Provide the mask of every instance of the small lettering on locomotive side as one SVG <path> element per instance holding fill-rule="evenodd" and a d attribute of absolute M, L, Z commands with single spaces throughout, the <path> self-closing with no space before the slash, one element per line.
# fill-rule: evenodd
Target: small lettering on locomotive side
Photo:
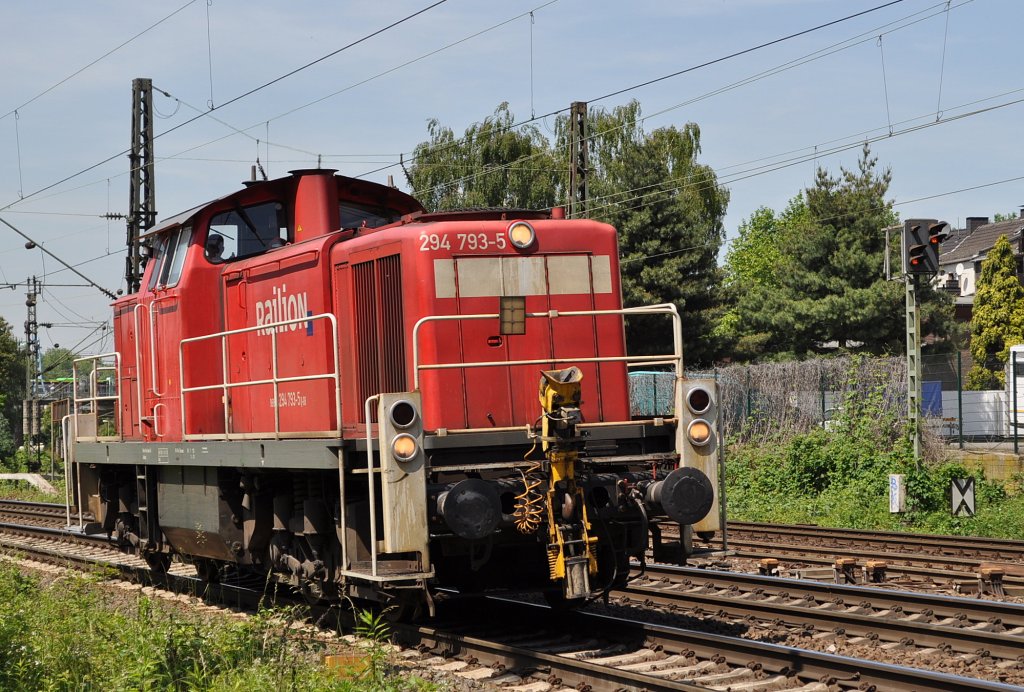
<path fill-rule="evenodd" d="M 256 326 L 298 319 L 309 315 L 308 306 L 308 297 L 305 291 L 298 293 L 288 293 L 286 283 L 272 288 L 272 298 L 256 302 Z M 276 332 L 294 331 L 301 328 L 309 333 L 311 324 L 307 321 L 276 326 Z M 256 331 L 261 335 L 271 335 L 273 327 Z"/>

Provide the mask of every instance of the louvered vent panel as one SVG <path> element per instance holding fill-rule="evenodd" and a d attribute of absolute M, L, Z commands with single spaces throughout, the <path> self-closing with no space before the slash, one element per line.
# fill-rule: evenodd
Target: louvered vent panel
<path fill-rule="evenodd" d="M 380 392 L 380 384 L 378 368 L 378 342 L 377 293 L 375 289 L 374 270 L 374 261 L 367 261 L 352 266 L 354 290 L 355 330 L 357 353 L 360 410 L 365 399 Z"/>
<path fill-rule="evenodd" d="M 398 254 L 377 259 L 377 275 L 380 299 L 379 312 L 380 316 L 381 360 L 380 380 L 384 391 L 389 392 L 407 391 L 401 272 L 400 256 Z"/>

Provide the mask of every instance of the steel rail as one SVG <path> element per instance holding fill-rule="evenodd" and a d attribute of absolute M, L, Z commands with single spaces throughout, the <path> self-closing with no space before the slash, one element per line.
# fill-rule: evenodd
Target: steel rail
<path fill-rule="evenodd" d="M 729 532 L 740 532 L 758 534 L 783 535 L 831 539 L 850 539 L 866 543 L 885 543 L 897 545 L 927 546 L 945 549 L 955 553 L 990 551 L 998 554 L 992 559 L 998 559 L 1002 556 L 1020 557 L 1024 555 L 1024 541 L 997 538 L 908 533 L 825 527 L 812 525 L 770 524 L 729 521 L 728 526 Z"/>
<path fill-rule="evenodd" d="M 920 692 L 948 692 L 952 690 L 981 690 L 1007 692 L 1021 688 L 1002 683 L 871 661 L 745 639 L 644 622 L 632 619 L 582 612 L 561 613 L 553 617 L 550 609 L 540 605 L 512 602 L 516 610 L 512 622 L 543 622 L 547 625 L 560 627 L 567 633 L 582 633 L 622 640 L 642 640 L 648 648 L 661 646 L 666 651 L 682 652 L 703 660 L 723 660 L 736 670 L 749 669 L 798 679 L 806 684 L 818 682 L 846 689 L 913 690 Z M 467 642 L 483 638 L 470 632 L 445 634 L 441 641 L 457 649 Z M 505 622 L 507 616 L 498 612 L 498 606 L 509 601 L 490 597 L 487 609 L 489 622 Z M 534 656 L 528 647 L 510 647 L 509 655 L 521 657 Z M 735 680 L 735 684 L 743 683 L 744 688 L 751 687 L 750 681 Z M 598 674 L 610 674 L 613 670 L 606 667 Z M 423 632 L 424 637 L 432 636 L 432 632 Z M 724 680 L 717 685 L 729 685 Z"/>
<path fill-rule="evenodd" d="M 626 688 L 654 690 L 689 690 L 708 689 L 684 680 L 675 680 L 639 672 L 601 665 L 600 660 L 532 650 L 526 646 L 501 642 L 501 635 L 487 638 L 464 631 L 466 627 L 491 627 L 500 619 L 496 609 L 512 607 L 519 613 L 510 621 L 527 622 L 549 621 L 557 624 L 572 636 L 601 634 L 610 642 L 629 640 L 648 647 L 659 646 L 707 661 L 725 661 L 732 669 L 725 677 L 761 670 L 810 683 L 820 681 L 846 689 L 873 685 L 880 689 L 902 689 L 935 692 L 954 689 L 999 692 L 1018 689 L 1005 684 L 862 660 L 771 644 L 587 613 L 561 613 L 552 618 L 550 609 L 535 605 L 512 603 L 504 599 L 487 599 L 489 618 L 481 623 L 478 609 L 471 619 L 445 631 L 435 627 L 399 627 L 395 639 L 404 644 L 417 643 L 442 647 L 449 653 L 472 655 L 471 651 L 488 652 L 487 656 L 500 656 L 506 665 L 546 673 L 559 682 L 566 678 L 596 691 Z M 112 553 L 113 561 L 64 555 L 45 547 L 36 549 L 62 562 L 107 563 L 124 573 L 144 577 L 148 571 L 138 558 Z M 33 528 L 29 533 L 62 538 L 75 535 L 64 531 Z M 201 584 L 194 577 L 171 578 L 194 585 Z M 94 538 L 89 542 L 110 545 L 106 539 Z M 580 639 L 579 647 L 585 648 L 588 640 Z"/>
<path fill-rule="evenodd" d="M 704 609 L 704 613 L 740 618 L 751 616 L 763 621 L 779 620 L 798 627 L 811 627 L 817 630 L 853 637 L 875 638 L 920 647 L 936 648 L 971 654 L 983 651 L 1000 659 L 1015 660 L 1024 652 L 1024 635 L 1012 634 L 914 620 L 910 614 L 894 617 L 862 612 L 868 609 L 853 603 L 821 603 L 813 599 L 801 604 L 791 592 L 785 602 L 744 598 L 737 594 L 703 592 L 691 588 L 679 589 L 680 584 L 648 584 L 633 584 L 615 593 L 649 605 Z M 798 595 L 800 582 L 794 584 Z"/>
<path fill-rule="evenodd" d="M 804 562 L 830 566 L 834 564 L 834 558 L 841 557 L 868 560 L 878 560 L 886 562 L 887 571 L 937 578 L 973 580 L 978 569 L 989 560 L 933 555 L 921 553 L 894 553 L 881 550 L 871 550 L 864 547 L 847 547 L 750 541 L 730 537 L 730 549 L 734 557 L 752 559 L 774 558 L 780 560 Z M 1004 578 L 1005 583 L 1024 583 L 1024 579 L 1008 573 Z"/>
<path fill-rule="evenodd" d="M 981 623 L 997 618 L 1007 627 L 1024 627 L 1024 604 L 1009 602 L 900 590 L 880 584 L 866 585 L 841 584 L 737 572 L 667 565 L 648 565 L 645 570 L 648 577 L 669 579 L 673 581 L 687 581 L 695 585 L 713 582 L 717 586 L 756 589 L 765 594 L 806 594 L 822 600 L 841 599 L 845 602 L 854 604 L 866 602 L 891 604 L 888 609 L 900 608 L 903 612 L 923 614 L 931 613 L 936 618 L 958 618 L 964 615 Z"/>

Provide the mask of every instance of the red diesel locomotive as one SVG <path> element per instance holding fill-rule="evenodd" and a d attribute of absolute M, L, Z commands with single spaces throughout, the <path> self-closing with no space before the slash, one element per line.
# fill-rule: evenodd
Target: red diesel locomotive
<path fill-rule="evenodd" d="M 546 212 L 514 210 L 425 213 L 418 201 L 394 188 L 317 170 L 258 183 L 159 223 L 142 238 L 150 258 L 139 291 L 114 302 L 115 352 L 78 360 L 70 483 L 82 530 L 109 534 L 160 570 L 175 554 L 212 580 L 229 564 L 296 587 L 312 599 L 360 598 L 398 605 L 404 611 L 434 604 L 433 595 L 510 589 L 541 591 L 560 602 L 579 602 L 625 582 L 630 556 L 642 557 L 652 544 L 658 560 L 685 560 L 691 529 L 704 534 L 718 530 L 716 393 L 713 382 L 684 380 L 679 317 L 673 305 L 622 309 L 615 229 L 598 221 L 565 219 L 559 208 Z M 629 402 L 629 370 L 638 366 L 667 372 L 675 391 L 671 409 L 636 415 Z M 623 321 L 636 314 L 657 314 L 674 337 L 674 353 L 631 357 L 626 351 Z M 663 540 L 660 529 L 667 521 L 681 525 L 680 540 Z"/>

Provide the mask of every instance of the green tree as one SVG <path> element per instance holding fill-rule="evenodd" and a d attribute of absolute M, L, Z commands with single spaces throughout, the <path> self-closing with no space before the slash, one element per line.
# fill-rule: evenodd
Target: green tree
<path fill-rule="evenodd" d="M 1013 212 L 1010 212 L 1005 214 L 999 213 L 994 214 L 993 221 L 995 223 L 1004 221 L 1008 221 L 1013 219 L 1018 218 L 1019 215 Z"/>
<path fill-rule="evenodd" d="M 21 411 L 25 390 L 25 354 L 14 337 L 10 325 L 0 317 L 0 414 L 7 422 L 6 430 L 0 432 L 0 454 L 5 443 L 3 438 L 9 438 L 16 442 L 18 438 L 17 432 L 21 430 Z"/>
<path fill-rule="evenodd" d="M 734 358 L 749 360 L 758 357 L 772 337 L 767 332 L 752 332 L 746 327 L 737 303 L 740 297 L 755 290 L 769 290 L 779 288 L 781 281 L 779 270 L 786 256 L 792 235 L 808 218 L 807 206 L 802 193 L 791 199 L 784 211 L 780 215 L 767 207 L 761 207 L 751 214 L 750 218 L 741 222 L 737 236 L 730 244 L 725 261 L 725 286 L 730 306 L 716 327 L 716 335 L 727 342 Z"/>
<path fill-rule="evenodd" d="M 644 132 L 637 102 L 611 110 L 593 109 L 587 114 L 591 165 L 587 177 L 590 217 L 610 223 L 618 228 L 623 297 L 627 306 L 674 301 L 680 307 L 686 327 L 684 348 L 690 363 L 711 363 L 716 353 L 711 331 L 721 309 L 720 275 L 715 260 L 724 238 L 723 219 L 729 193 L 718 185 L 713 169 L 696 161 L 700 150 L 700 132 L 696 123 Z M 493 115 L 467 129 L 462 139 L 436 120 L 428 121 L 429 140 L 418 145 L 407 177 L 414 194 L 431 210 L 477 207 L 549 208 L 565 201 L 568 186 L 569 136 L 568 118 L 560 117 L 555 124 L 557 146 L 553 147 L 536 127 L 517 128 L 506 104 L 501 104 Z M 632 319 L 627 335 L 632 353 L 670 350 L 670 337 L 659 343 L 650 338 L 650 333 L 665 334 L 662 320 L 652 332 L 653 323 Z"/>
<path fill-rule="evenodd" d="M 1000 389 L 1005 385 L 1004 367 L 1009 355 L 1010 347 L 1024 342 L 1024 289 L 1017 275 L 1016 261 L 1008 238 L 1004 235 L 999 237 L 982 264 L 981 275 L 977 283 L 972 315 L 970 348 L 974 363 L 968 374 L 966 388 L 975 390 Z"/>
<path fill-rule="evenodd" d="M 444 126 L 435 118 L 428 121 L 429 140 L 416 146 L 414 150 L 414 163 L 407 172 L 408 182 L 415 196 L 431 211 L 486 207 L 506 207 L 532 209 L 549 208 L 555 204 L 555 164 L 549 142 L 535 126 L 516 127 L 507 103 L 501 103 L 491 116 L 468 128 L 462 138 L 456 138 L 452 129 Z"/>
<path fill-rule="evenodd" d="M 52 380 L 60 378 L 69 378 L 73 376 L 73 360 L 79 357 L 79 354 L 75 353 L 69 349 L 61 347 L 52 347 L 42 354 L 42 376 L 44 380 Z"/>
<path fill-rule="evenodd" d="M 684 352 L 689 364 L 711 364 L 720 353 L 719 344 L 712 331 L 723 310 L 720 272 L 717 266 L 717 256 L 725 237 L 723 220 L 729 197 L 728 191 L 719 186 L 713 169 L 697 161 L 700 153 L 700 129 L 696 123 L 660 128 L 647 133 L 643 129 L 639 102 L 633 101 L 610 111 L 590 109 L 587 126 L 590 138 L 589 205 L 591 217 L 607 222 L 618 228 L 620 263 L 624 301 L 627 306 L 666 302 L 679 306 L 684 326 Z M 626 335 L 632 352 L 664 352 L 671 349 L 671 341 L 650 337 L 665 334 L 662 321 L 632 319 Z M 559 121 L 560 152 L 568 152 L 567 120 Z"/>
<path fill-rule="evenodd" d="M 774 284 L 754 284 L 742 287 L 736 305 L 741 339 L 746 337 L 750 357 L 763 359 L 797 357 L 840 349 L 873 353 L 896 353 L 904 349 L 905 320 L 903 286 L 885 279 L 883 269 L 885 242 L 882 229 L 897 222 L 891 201 L 884 199 L 891 181 L 891 171 L 877 171 L 877 160 L 865 146 L 856 170 L 841 169 L 837 177 L 819 168 L 814 185 L 804 192 L 805 213 L 796 214 L 784 236 Z M 952 316 L 949 297 L 925 285 L 921 288 L 925 331 L 945 338 L 951 334 Z"/>

